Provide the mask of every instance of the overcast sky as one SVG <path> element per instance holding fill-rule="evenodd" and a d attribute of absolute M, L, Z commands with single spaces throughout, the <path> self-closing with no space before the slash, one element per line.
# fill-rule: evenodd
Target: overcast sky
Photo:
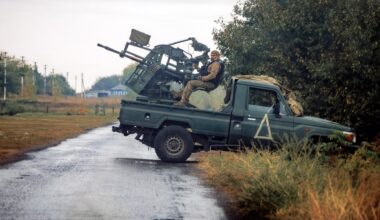
<path fill-rule="evenodd" d="M 18 57 L 25 56 L 26 62 L 30 64 L 37 62 L 39 71 L 43 73 L 43 66 L 47 64 L 48 74 L 53 67 L 56 73 L 64 73 L 69 72 L 69 82 L 74 88 L 74 77 L 78 75 L 78 86 L 80 74 L 84 74 L 85 85 L 87 90 L 99 77 L 121 73 L 124 67 L 133 62 L 126 59 L 122 59 L 116 55 L 96 46 L 97 42 L 121 50 L 128 39 L 132 28 L 136 29 L 151 35 L 150 45 L 169 43 L 192 37 L 214 49 L 216 47 L 212 39 L 212 29 L 218 25 L 214 21 L 221 17 L 228 20 L 237 0 L 211 0 L 207 1 L 201 0 L 119 0 L 0 0 L 0 51 L 6 51 L 11 55 Z"/>

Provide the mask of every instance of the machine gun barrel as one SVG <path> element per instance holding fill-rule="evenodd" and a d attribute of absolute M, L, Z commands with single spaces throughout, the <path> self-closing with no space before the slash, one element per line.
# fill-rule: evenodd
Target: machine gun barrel
<path fill-rule="evenodd" d="M 103 45 L 99 43 L 96 45 L 98 46 L 112 52 L 118 54 L 121 58 L 126 57 L 139 63 L 144 64 L 145 64 L 142 60 L 135 57 L 131 56 L 127 54 L 123 51 L 121 51 L 121 52 L 107 46 Z"/>
<path fill-rule="evenodd" d="M 174 42 L 170 44 L 167 44 L 171 46 L 176 44 L 188 41 L 192 39 L 191 37 L 183 40 L 182 40 Z"/>

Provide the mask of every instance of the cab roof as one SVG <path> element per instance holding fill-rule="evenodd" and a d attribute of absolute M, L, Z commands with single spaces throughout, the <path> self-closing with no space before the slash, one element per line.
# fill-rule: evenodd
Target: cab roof
<path fill-rule="evenodd" d="M 259 85 L 261 87 L 273 89 L 279 89 L 279 87 L 269 82 L 258 80 L 250 79 L 246 79 L 232 78 L 237 81 L 238 84 L 248 85 Z"/>

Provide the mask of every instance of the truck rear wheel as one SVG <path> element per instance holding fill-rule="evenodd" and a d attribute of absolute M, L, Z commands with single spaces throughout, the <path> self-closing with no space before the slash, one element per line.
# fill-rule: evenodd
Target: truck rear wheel
<path fill-rule="evenodd" d="M 190 133 L 183 128 L 179 126 L 172 125 L 164 128 L 157 135 L 154 143 L 155 151 L 157 155 L 162 161 L 178 163 L 186 161 L 193 151 L 194 146 L 192 140 Z"/>

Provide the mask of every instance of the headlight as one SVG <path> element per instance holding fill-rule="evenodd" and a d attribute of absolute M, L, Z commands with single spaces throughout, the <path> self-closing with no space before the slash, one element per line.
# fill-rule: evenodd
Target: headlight
<path fill-rule="evenodd" d="M 353 143 L 356 143 L 356 134 L 352 132 L 345 132 L 344 130 L 343 134 L 346 140 Z"/>

